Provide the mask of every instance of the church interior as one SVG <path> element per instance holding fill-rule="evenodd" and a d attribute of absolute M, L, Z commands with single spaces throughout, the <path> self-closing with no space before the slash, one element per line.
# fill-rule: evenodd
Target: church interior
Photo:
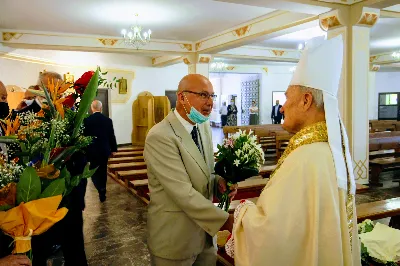
<path fill-rule="evenodd" d="M 257 200 L 292 136 L 272 119 L 277 101 L 281 106 L 286 102 L 285 93 L 307 41 L 320 35 L 328 38 L 343 35 L 344 56 L 340 86 L 338 93 L 339 111 L 348 135 L 356 186 L 357 218 L 359 222 L 369 219 L 400 228 L 400 0 L 141 0 L 84 0 L 35 0 L 0 0 L 0 80 L 6 85 L 10 109 L 16 108 L 30 86 L 36 84 L 39 73 L 50 71 L 60 73 L 66 82 L 72 83 L 85 72 L 100 67 L 106 79 L 113 82 L 112 88 L 100 88 L 96 98 L 103 102 L 103 114 L 112 119 L 118 148 L 108 161 L 107 202 L 99 203 L 94 185 L 89 181 L 85 199 L 84 224 L 85 249 L 89 265 L 151 265 L 146 242 L 146 224 L 147 206 L 151 200 L 148 185 L 146 163 L 143 156 L 144 142 L 149 130 L 164 119 L 175 105 L 179 81 L 187 74 L 200 74 L 210 79 L 216 96 L 210 116 L 214 153 L 225 138 L 239 130 L 252 130 L 265 153 L 265 162 L 257 176 L 239 183 L 238 194 L 230 208 L 231 213 L 241 199 Z M 49 259 L 51 265 L 64 265 L 62 253 L 58 250 Z M 235 107 L 237 113 L 229 115 L 225 124 L 220 113 L 224 106 Z M 234 265 L 234 261 L 218 250 L 218 265 Z M 256 106 L 256 120 L 250 111 Z"/>

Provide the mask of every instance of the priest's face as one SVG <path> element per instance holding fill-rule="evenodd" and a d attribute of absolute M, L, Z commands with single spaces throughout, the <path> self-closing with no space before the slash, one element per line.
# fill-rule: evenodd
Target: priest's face
<path fill-rule="evenodd" d="M 295 133 L 299 131 L 303 126 L 305 120 L 306 112 L 309 108 L 305 108 L 304 101 L 304 94 L 301 90 L 299 86 L 289 86 L 285 94 L 286 98 L 286 102 L 280 110 L 280 112 L 284 114 L 284 119 L 283 128 L 287 131 L 291 133 Z"/>

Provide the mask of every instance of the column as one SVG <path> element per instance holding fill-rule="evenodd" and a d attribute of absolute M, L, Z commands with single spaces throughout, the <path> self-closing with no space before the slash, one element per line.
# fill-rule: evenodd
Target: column
<path fill-rule="evenodd" d="M 202 55 L 192 54 L 194 55 L 189 55 L 184 57 L 183 61 L 187 66 L 188 64 L 188 73 L 191 74 L 200 74 L 208 78 L 209 78 L 209 63 L 211 60 L 211 56 L 209 55 Z"/>
<path fill-rule="evenodd" d="M 379 71 L 380 67 L 379 65 L 371 65 L 370 67 L 368 83 L 368 108 L 369 106 L 368 114 L 369 120 L 374 120 L 378 119 L 378 95 L 376 89 L 376 72 Z"/>
<path fill-rule="evenodd" d="M 369 149 L 368 89 L 369 61 L 369 48 L 370 30 L 375 24 L 379 17 L 380 9 L 366 8 L 348 7 L 340 10 L 334 10 L 324 14 L 320 15 L 320 25 L 322 29 L 328 32 L 328 38 L 332 38 L 340 34 L 343 36 L 344 44 L 344 59 L 342 71 L 342 79 L 338 94 L 339 105 L 339 109 L 347 131 L 349 140 L 350 150 L 353 160 L 353 169 L 355 177 L 357 183 L 363 184 L 368 183 Z"/>

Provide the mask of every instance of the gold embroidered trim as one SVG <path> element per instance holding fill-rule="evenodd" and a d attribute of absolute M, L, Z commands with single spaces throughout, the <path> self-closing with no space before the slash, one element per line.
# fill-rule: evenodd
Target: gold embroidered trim
<path fill-rule="evenodd" d="M 328 134 L 327 129 L 326 122 L 320 122 L 304 128 L 294 135 L 290 140 L 288 145 L 283 154 L 280 158 L 274 171 L 270 176 L 270 181 L 275 174 L 279 169 L 288 155 L 296 149 L 304 145 L 310 144 L 318 142 L 328 142 Z"/>

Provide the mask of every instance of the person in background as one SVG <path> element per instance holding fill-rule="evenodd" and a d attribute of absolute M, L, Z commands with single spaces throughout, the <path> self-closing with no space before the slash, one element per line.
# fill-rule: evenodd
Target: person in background
<path fill-rule="evenodd" d="M 281 120 L 284 119 L 284 115 L 281 111 L 282 105 L 279 104 L 279 100 L 276 100 L 276 104 L 277 105 L 273 106 L 271 114 L 271 119 L 273 124 L 281 124 Z"/>
<path fill-rule="evenodd" d="M 34 113 L 36 113 L 40 111 L 42 107 L 43 103 L 45 99 L 44 97 L 38 96 L 29 91 L 26 91 L 24 97 L 24 98 L 14 111 L 14 115 L 31 111 Z M 52 81 L 57 84 L 57 80 L 63 82 L 62 77 L 59 73 L 53 72 L 42 72 L 39 76 L 37 83 L 38 84 L 34 86 L 30 86 L 29 89 L 34 90 L 41 90 L 41 87 L 46 86 L 50 82 L 48 81 Z"/>
<path fill-rule="evenodd" d="M 226 105 L 226 101 L 225 103 L 224 101 L 221 107 L 219 112 L 221 116 L 221 118 L 222 128 L 224 125 L 225 127 L 227 123 L 227 119 L 228 109 Z"/>
<path fill-rule="evenodd" d="M 256 104 L 256 101 L 254 100 L 252 101 L 252 105 L 249 109 L 250 113 L 250 125 L 258 125 L 259 121 L 259 117 L 258 116 L 259 110 Z"/>
<path fill-rule="evenodd" d="M 102 203 L 106 200 L 107 165 L 108 159 L 112 153 L 117 151 L 117 145 L 112 120 L 102 114 L 102 104 L 99 100 L 94 100 L 91 105 L 92 114 L 84 120 L 84 127 L 85 125 L 84 134 L 86 136 L 93 136 L 94 138 L 92 143 L 87 148 L 87 156 L 91 169 L 98 167 L 95 173 L 92 177 L 92 181 L 99 193 L 99 198 Z"/>
<path fill-rule="evenodd" d="M 7 117 L 9 113 L 9 107 L 7 99 L 8 95 L 5 85 L 0 81 L 0 119 L 3 119 Z"/>
<path fill-rule="evenodd" d="M 232 104 L 228 105 L 227 124 L 229 126 L 237 126 L 237 115 L 238 111 L 236 106 L 235 104 L 235 100 L 236 99 L 232 98 L 231 103 Z"/>
<path fill-rule="evenodd" d="M 30 266 L 31 264 L 30 260 L 24 255 L 9 255 L 13 249 L 8 246 L 13 240 L 9 237 L 4 235 L 0 229 L 0 266 Z M 5 86 L 0 80 L 0 119 L 6 118 L 9 114 L 9 108 L 7 98 L 8 94 Z M 6 146 L 0 143 L 0 151 L 6 152 Z M 4 134 L 0 126 L 0 135 Z"/>

